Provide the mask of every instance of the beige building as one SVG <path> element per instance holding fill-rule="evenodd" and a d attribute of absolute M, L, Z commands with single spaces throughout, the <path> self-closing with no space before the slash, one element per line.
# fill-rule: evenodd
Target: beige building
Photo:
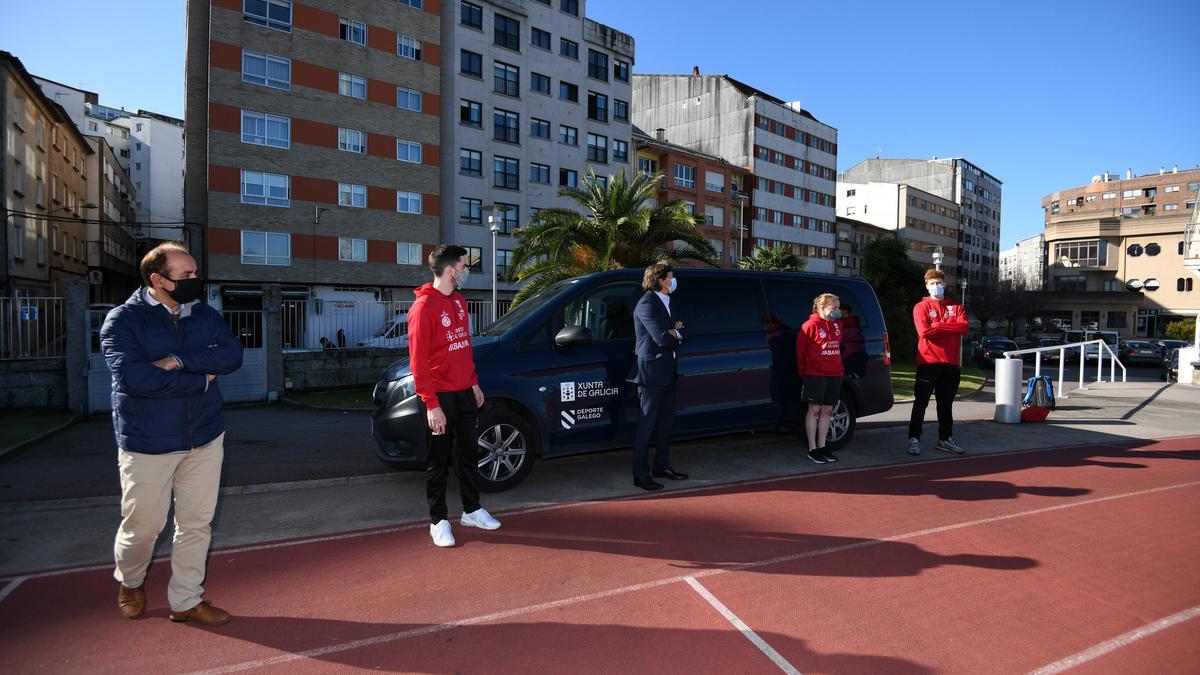
<path fill-rule="evenodd" d="M 896 231 L 851 218 L 838 217 L 836 222 L 837 230 L 836 275 L 841 276 L 861 277 L 863 273 L 863 253 L 866 247 L 879 239 L 896 237 Z"/>
<path fill-rule="evenodd" d="M 955 286 L 958 281 L 960 237 L 959 208 L 954 202 L 904 183 L 882 182 L 871 181 L 866 183 L 838 182 L 837 189 L 839 218 L 849 218 L 891 231 L 906 245 L 910 259 L 923 267 L 931 268 L 935 266 L 934 253 L 942 253 L 941 269 L 946 273 L 948 285 Z"/>
<path fill-rule="evenodd" d="M 94 153 L 89 159 L 89 174 L 93 177 L 89 182 L 88 202 L 97 205 L 87 226 L 87 262 L 92 283 L 91 300 L 95 303 L 121 304 L 141 284 L 138 269 L 138 240 L 135 235 L 145 231 L 136 224 L 133 182 L 119 161 L 119 156 L 104 136 L 88 136 L 87 139 Z"/>
<path fill-rule="evenodd" d="M 1054 193 L 1042 199 L 1046 214 L 1045 240 L 1047 265 L 1046 286 L 1050 300 L 1047 310 L 1065 322 L 1069 312 L 1072 327 L 1093 325 L 1119 331 L 1123 337 L 1157 337 L 1163 335 L 1169 322 L 1194 317 L 1200 309 L 1200 289 L 1196 277 L 1184 264 L 1184 230 L 1195 206 L 1200 185 L 1200 169 L 1117 179 L 1106 175 L 1097 177 L 1091 184 Z"/>
<path fill-rule="evenodd" d="M 88 158 L 92 150 L 62 107 L 46 96 L 18 59 L 9 53 L 0 51 L 0 99 L 3 103 L 0 118 L 5 137 L 4 155 L 0 171 L 0 189 L 3 193 L 3 234 L 0 241 L 5 263 L 0 266 L 0 295 L 61 295 L 67 281 L 84 277 L 87 271 L 86 252 L 87 231 L 83 219 L 88 217 Z"/>

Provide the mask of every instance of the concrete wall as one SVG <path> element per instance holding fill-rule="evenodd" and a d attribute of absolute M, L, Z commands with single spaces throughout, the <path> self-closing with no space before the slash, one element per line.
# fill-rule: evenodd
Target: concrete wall
<path fill-rule="evenodd" d="M 407 349 L 386 349 L 368 348 L 317 352 L 287 353 L 283 355 L 283 365 L 286 387 L 289 392 L 375 384 L 389 365 L 407 354 Z"/>
<path fill-rule="evenodd" d="M 3 385 L 0 389 L 0 408 L 21 407 L 42 407 L 65 408 L 67 404 L 66 369 L 64 359 L 40 359 L 36 360 L 0 361 L 0 381 Z"/>

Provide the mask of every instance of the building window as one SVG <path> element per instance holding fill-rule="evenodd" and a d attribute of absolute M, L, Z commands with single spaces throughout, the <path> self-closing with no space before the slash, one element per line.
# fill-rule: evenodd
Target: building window
<path fill-rule="evenodd" d="M 613 75 L 615 80 L 623 82 L 629 82 L 630 78 L 630 63 L 619 60 L 614 60 L 614 68 Z"/>
<path fill-rule="evenodd" d="M 578 183 L 578 171 L 564 168 L 560 170 L 559 185 L 563 187 L 577 187 Z"/>
<path fill-rule="evenodd" d="M 465 257 L 467 266 L 471 271 L 481 273 L 482 271 L 482 249 L 479 247 L 466 246 L 467 254 Z"/>
<path fill-rule="evenodd" d="M 1102 286 L 1103 291 L 1107 292 L 1118 291 L 1122 291 L 1122 283 L 1117 279 L 1114 278 L 1104 279 Z"/>
<path fill-rule="evenodd" d="M 405 35 L 397 35 L 397 55 L 403 58 L 420 61 L 422 57 L 422 43 L 414 37 Z"/>
<path fill-rule="evenodd" d="M 626 101 L 618 99 L 614 99 L 613 104 L 613 120 L 628 121 L 629 117 L 628 109 L 630 104 Z"/>
<path fill-rule="evenodd" d="M 563 100 L 574 102 L 578 102 L 578 89 L 577 85 L 564 81 L 560 81 L 560 89 L 559 98 Z"/>
<path fill-rule="evenodd" d="M 503 208 L 498 212 L 501 218 L 499 233 L 504 234 L 512 234 L 518 226 L 519 220 L 519 206 L 515 204 L 506 204 L 497 202 L 495 206 Z"/>
<path fill-rule="evenodd" d="M 460 24 L 472 28 L 482 30 L 483 24 L 483 11 L 481 6 L 468 2 L 460 2 Z"/>
<path fill-rule="evenodd" d="M 560 142 L 568 145 L 575 146 L 578 144 L 577 137 L 578 132 L 576 128 L 564 125 L 560 125 Z"/>
<path fill-rule="evenodd" d="M 482 55 L 468 50 L 464 49 L 460 51 L 460 74 L 482 79 Z"/>
<path fill-rule="evenodd" d="M 420 164 L 422 161 L 422 144 L 397 138 L 396 145 L 396 156 L 397 160 L 411 163 Z"/>
<path fill-rule="evenodd" d="M 285 32 L 291 32 L 292 14 L 292 3 L 287 0 L 243 0 L 243 21 Z"/>
<path fill-rule="evenodd" d="M 1081 292 L 1086 291 L 1086 281 L 1087 277 L 1084 275 L 1070 275 L 1068 276 L 1061 276 L 1055 277 L 1055 289 L 1059 291 L 1070 292 Z"/>
<path fill-rule="evenodd" d="M 549 184 L 550 178 L 550 166 L 545 164 L 530 163 L 530 177 L 529 179 L 531 183 L 545 184 Z"/>
<path fill-rule="evenodd" d="M 339 260 L 350 262 L 367 262 L 367 240 L 363 239 L 339 238 Z"/>
<path fill-rule="evenodd" d="M 365 23 L 345 18 L 341 18 L 339 24 L 339 33 L 341 39 L 354 44 L 362 45 L 366 45 L 367 29 Z"/>
<path fill-rule="evenodd" d="M 497 109 L 494 112 L 494 139 L 511 143 L 519 143 L 519 115 L 513 112 Z"/>
<path fill-rule="evenodd" d="M 519 43 L 520 39 L 520 22 L 517 20 L 498 13 L 494 15 L 494 44 L 515 51 L 520 51 Z"/>
<path fill-rule="evenodd" d="M 607 152 L 608 139 L 606 136 L 589 133 L 587 136 L 587 160 L 590 162 L 603 163 L 607 163 L 608 159 Z"/>
<path fill-rule="evenodd" d="M 366 154 L 367 150 L 367 133 L 353 129 L 339 128 L 338 135 L 338 143 L 339 150 L 361 154 Z"/>
<path fill-rule="evenodd" d="M 1166 204 L 1162 206 L 1164 211 L 1173 211 L 1179 209 L 1179 204 Z"/>
<path fill-rule="evenodd" d="M 365 208 L 367 191 L 365 186 L 345 183 L 339 183 L 338 198 L 339 206 L 343 206 L 355 208 Z"/>
<path fill-rule="evenodd" d="M 675 163 L 675 182 L 676 186 L 687 188 L 695 188 L 695 167 L 679 163 Z"/>
<path fill-rule="evenodd" d="M 594 50 L 588 49 L 588 76 L 595 79 L 608 82 L 608 55 Z"/>
<path fill-rule="evenodd" d="M 498 249 L 496 252 L 495 272 L 497 281 L 505 281 L 508 277 L 508 272 L 511 267 L 513 260 L 513 251 L 509 250 Z"/>
<path fill-rule="evenodd" d="M 599 93 L 590 91 L 588 93 L 588 118 L 594 120 L 604 122 L 608 122 L 608 96 Z"/>
<path fill-rule="evenodd" d="M 560 38 L 560 55 L 574 60 L 578 60 L 578 56 L 579 44 L 565 38 Z"/>
<path fill-rule="evenodd" d="M 422 92 L 415 90 L 401 87 L 397 87 L 397 107 L 403 109 L 419 112 L 422 110 Z"/>
<path fill-rule="evenodd" d="M 502 62 L 496 61 L 494 67 L 494 92 L 516 97 L 519 97 L 519 68 Z"/>
<path fill-rule="evenodd" d="M 291 264 L 290 247 L 290 234 L 283 233 L 241 231 L 241 263 L 249 265 L 266 265 L 287 266 Z"/>
<path fill-rule="evenodd" d="M 530 129 L 530 136 L 535 138 L 550 139 L 550 122 L 547 120 L 535 118 L 531 118 Z"/>
<path fill-rule="evenodd" d="M 658 169 L 658 164 L 657 160 L 643 157 L 638 157 L 638 171 L 648 175 L 652 175 L 656 173 Z"/>
<path fill-rule="evenodd" d="M 245 170 L 241 172 L 241 203 L 284 207 L 290 206 L 290 176 L 284 175 Z"/>
<path fill-rule="evenodd" d="M 460 123 L 468 126 L 477 127 L 482 127 L 482 109 L 480 103 L 473 101 L 462 99 L 460 102 Z"/>
<path fill-rule="evenodd" d="M 243 50 L 243 60 L 242 81 L 249 83 L 285 90 L 290 90 L 290 81 L 291 63 L 289 59 L 281 58 L 247 50 Z"/>
<path fill-rule="evenodd" d="M 481 152 L 467 149 L 462 149 L 460 152 L 460 174 L 470 176 L 474 176 L 478 177 L 482 175 L 481 171 L 482 159 Z"/>
<path fill-rule="evenodd" d="M 415 9 L 423 9 L 423 0 L 398 0 L 400 4 L 409 6 Z"/>
<path fill-rule="evenodd" d="M 531 73 L 531 91 L 546 95 L 550 94 L 551 79 L 548 76 L 537 73 Z"/>
<path fill-rule="evenodd" d="M 460 198 L 459 219 L 461 223 L 478 225 L 482 224 L 481 212 L 482 208 L 482 200 L 471 198 Z"/>
<path fill-rule="evenodd" d="M 413 192 L 397 192 L 397 211 L 405 213 L 418 214 L 422 213 L 422 194 Z"/>
<path fill-rule="evenodd" d="M 286 149 L 290 147 L 290 118 L 283 117 L 242 110 L 242 134 L 241 139 L 243 143 L 282 148 Z"/>
<path fill-rule="evenodd" d="M 498 156 L 494 158 L 494 186 L 499 188 L 510 189 L 514 190 L 519 189 L 519 160 L 512 158 Z"/>
<path fill-rule="evenodd" d="M 1145 246 L 1146 255 L 1151 256 L 1158 256 L 1161 252 L 1161 246 L 1156 243 L 1150 243 Z"/>
<path fill-rule="evenodd" d="M 612 155 L 614 161 L 621 162 L 628 162 L 628 143 L 624 141 L 614 139 L 612 144 L 613 148 Z"/>
<path fill-rule="evenodd" d="M 1055 243 L 1054 262 L 1066 267 L 1090 267 L 1105 266 L 1107 262 L 1107 243 L 1101 239 L 1075 242 Z"/>
<path fill-rule="evenodd" d="M 365 99 L 367 95 L 367 83 L 366 78 L 346 73 L 339 73 L 339 94 L 359 99 Z"/>
<path fill-rule="evenodd" d="M 569 14 L 578 16 L 579 12 L 579 4 L 578 0 L 560 0 L 560 10 Z"/>
<path fill-rule="evenodd" d="M 421 254 L 421 245 L 415 243 L 397 242 L 396 262 L 400 265 L 422 265 Z"/>
<path fill-rule="evenodd" d="M 531 27 L 531 45 L 549 51 L 551 48 L 551 35 L 549 32 L 536 28 Z"/>

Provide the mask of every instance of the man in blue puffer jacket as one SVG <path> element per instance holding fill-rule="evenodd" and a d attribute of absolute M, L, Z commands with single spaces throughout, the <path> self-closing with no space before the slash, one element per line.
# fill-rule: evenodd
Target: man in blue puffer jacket
<path fill-rule="evenodd" d="M 145 286 L 108 314 L 99 336 L 112 376 L 113 421 L 118 449 L 122 497 L 122 520 L 115 541 L 116 578 L 120 583 L 118 607 L 124 617 L 134 619 L 143 614 L 147 600 L 142 587 L 158 536 L 163 529 L 174 492 L 175 526 L 171 558 L 172 574 L 168 589 L 171 621 L 194 621 L 203 625 L 220 625 L 232 619 L 229 613 L 203 601 L 205 564 L 211 537 L 211 523 L 216 506 L 224 447 L 223 403 L 216 378 L 236 371 L 242 365 L 242 347 L 218 311 L 202 302 L 203 280 L 196 275 L 196 263 L 182 244 L 165 243 L 148 252 L 139 265 Z"/>

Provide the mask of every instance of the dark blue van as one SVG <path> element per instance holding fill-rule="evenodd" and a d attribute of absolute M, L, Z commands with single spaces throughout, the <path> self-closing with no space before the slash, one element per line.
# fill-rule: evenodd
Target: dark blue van
<path fill-rule="evenodd" d="M 478 426 L 480 489 L 495 492 L 514 487 L 530 473 L 535 460 L 631 446 L 639 411 L 635 388 L 626 381 L 634 359 L 633 309 L 641 295 L 642 269 L 599 273 L 565 280 L 524 301 L 473 340 L 478 379 L 487 399 Z M 828 445 L 836 450 L 852 438 L 857 418 L 887 411 L 893 406 L 887 333 L 878 301 L 871 287 L 862 279 L 815 274 L 676 268 L 679 289 L 672 297 L 672 314 L 686 323 L 686 340 L 679 351 L 678 409 L 672 438 L 681 439 L 753 430 L 795 428 L 803 413 L 795 356 L 796 331 L 810 315 L 813 298 L 826 291 L 840 296 L 843 308 L 850 307 L 843 354 L 847 370 L 840 403 L 836 407 Z M 374 390 L 373 432 L 379 458 L 398 469 L 424 469 L 427 455 L 426 411 L 415 393 L 407 358 L 392 364 Z"/>

